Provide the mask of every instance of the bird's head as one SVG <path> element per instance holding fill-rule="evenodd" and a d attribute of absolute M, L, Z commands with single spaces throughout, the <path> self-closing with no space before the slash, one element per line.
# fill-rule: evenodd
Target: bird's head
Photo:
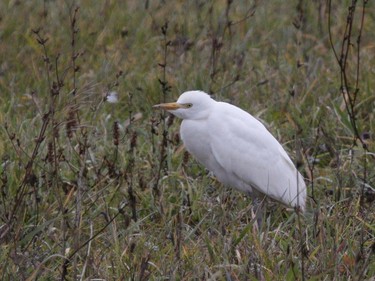
<path fill-rule="evenodd" d="M 189 91 L 183 93 L 176 102 L 169 103 L 165 103 L 154 105 L 153 108 L 157 108 L 165 110 L 169 112 L 182 119 L 199 119 L 206 118 L 210 112 L 210 108 L 215 102 L 209 95 L 201 91 Z"/>

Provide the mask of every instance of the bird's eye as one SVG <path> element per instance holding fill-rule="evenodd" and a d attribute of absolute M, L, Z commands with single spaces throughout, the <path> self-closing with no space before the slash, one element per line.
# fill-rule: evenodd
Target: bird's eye
<path fill-rule="evenodd" d="M 189 103 L 185 104 L 186 108 L 190 108 L 194 105 L 192 103 Z"/>

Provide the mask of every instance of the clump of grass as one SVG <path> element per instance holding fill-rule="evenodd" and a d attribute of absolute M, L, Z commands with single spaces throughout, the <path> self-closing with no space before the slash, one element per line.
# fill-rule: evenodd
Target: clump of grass
<path fill-rule="evenodd" d="M 210 1 L 154 2 L 124 1 L 85 3 L 44 1 L 40 3 L 6 1 L 0 2 L 0 49 L 1 131 L 0 208 L 1 278 L 6 279 L 85 279 L 146 280 L 150 279 L 285 280 L 362 280 L 374 277 L 374 239 L 373 82 L 371 69 L 375 59 L 372 50 L 374 21 L 371 13 L 374 8 L 371 2 L 342 3 L 319 1 L 294 3 L 276 0 L 264 2 Z M 253 227 L 250 199 L 238 192 L 222 186 L 184 151 L 178 135 L 179 123 L 166 114 L 152 111 L 150 106 L 161 101 L 171 101 L 186 89 L 203 89 L 221 100 L 230 101 L 260 118 L 285 146 L 301 168 L 309 183 L 309 201 L 307 213 L 300 217 L 276 204 L 269 203 L 262 232 Z M 348 36 L 348 4 L 353 21 Z M 340 64 L 340 50 L 344 50 L 346 64 Z"/>

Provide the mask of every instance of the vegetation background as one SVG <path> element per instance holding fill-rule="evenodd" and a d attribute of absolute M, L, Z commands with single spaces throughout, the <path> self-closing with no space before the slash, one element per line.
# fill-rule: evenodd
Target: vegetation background
<path fill-rule="evenodd" d="M 0 279 L 5 280 L 328 280 L 374 280 L 375 272 L 374 142 L 375 84 L 375 6 L 373 1 L 281 1 L 194 0 L 166 1 L 86 1 L 57 0 L 31 1 L 1 0 L 0 5 L 0 153 L 1 157 L 0 224 Z M 262 231 L 258 231 L 253 224 L 250 199 L 241 193 L 221 185 L 185 152 L 178 135 L 179 121 L 164 113 L 152 111 L 152 105 L 164 101 L 174 101 L 184 90 L 200 89 L 212 94 L 215 99 L 231 102 L 261 119 L 287 150 L 299 166 L 309 186 L 308 211 L 302 216 L 269 201 Z"/>

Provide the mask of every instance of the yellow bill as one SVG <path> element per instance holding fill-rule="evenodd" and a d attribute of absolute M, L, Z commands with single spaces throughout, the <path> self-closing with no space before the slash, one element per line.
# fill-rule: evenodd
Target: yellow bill
<path fill-rule="evenodd" d="M 180 108 L 184 107 L 184 106 L 175 102 L 171 102 L 173 103 L 165 103 L 154 105 L 153 108 L 157 108 L 167 110 L 176 110 Z"/>

